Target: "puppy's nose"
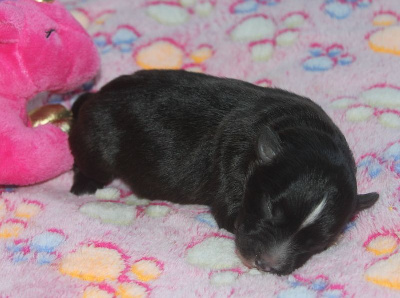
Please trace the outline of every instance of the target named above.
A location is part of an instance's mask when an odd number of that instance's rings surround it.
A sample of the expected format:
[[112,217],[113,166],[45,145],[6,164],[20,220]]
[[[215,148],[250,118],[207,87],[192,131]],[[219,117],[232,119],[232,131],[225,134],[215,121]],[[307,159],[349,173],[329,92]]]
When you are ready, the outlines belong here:
[[270,272],[275,271],[276,263],[272,258],[265,256],[261,257],[257,257],[255,260],[255,265],[258,269],[266,272]]

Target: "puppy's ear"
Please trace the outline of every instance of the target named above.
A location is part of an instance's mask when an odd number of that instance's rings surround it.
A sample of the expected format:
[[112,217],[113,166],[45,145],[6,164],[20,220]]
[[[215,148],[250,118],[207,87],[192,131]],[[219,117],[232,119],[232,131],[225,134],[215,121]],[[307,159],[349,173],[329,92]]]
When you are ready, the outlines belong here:
[[281,150],[281,146],[280,144],[281,142],[278,135],[268,127],[264,127],[266,128],[263,128],[259,136],[258,140],[257,149],[258,157],[263,161],[267,163],[271,163],[274,158]]
[[378,199],[379,198],[379,194],[375,192],[366,194],[358,195],[357,196],[357,212],[362,210],[367,209],[374,205]]

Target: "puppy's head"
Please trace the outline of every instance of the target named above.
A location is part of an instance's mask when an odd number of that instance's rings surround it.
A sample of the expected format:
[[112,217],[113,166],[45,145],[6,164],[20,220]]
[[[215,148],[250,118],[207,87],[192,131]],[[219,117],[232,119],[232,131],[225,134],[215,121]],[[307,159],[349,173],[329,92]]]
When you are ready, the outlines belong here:
[[[259,138],[258,147],[258,154],[262,161],[252,172],[248,180],[243,205],[235,222],[236,232],[236,245],[238,255],[247,266],[257,268],[261,270],[281,275],[288,274],[305,263],[311,256],[324,250],[335,242],[353,216],[361,210],[371,207],[379,197],[377,193],[358,195],[356,189],[355,175],[352,169],[353,164],[347,164],[349,159],[337,157],[330,159],[322,155],[306,152],[302,156],[293,155],[293,148],[285,149],[280,145],[280,141],[271,130]],[[318,144],[318,150],[327,151],[332,156],[332,148],[321,148],[322,144]]]

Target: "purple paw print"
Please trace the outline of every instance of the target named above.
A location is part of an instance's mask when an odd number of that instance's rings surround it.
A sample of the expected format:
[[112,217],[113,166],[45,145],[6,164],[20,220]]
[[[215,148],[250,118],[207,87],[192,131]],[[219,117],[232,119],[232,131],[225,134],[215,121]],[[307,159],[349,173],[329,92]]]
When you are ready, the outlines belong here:
[[341,20],[346,18],[350,16],[353,11],[357,8],[365,8],[370,6],[372,0],[326,0],[323,6],[322,5],[322,10],[328,15],[333,18]]
[[303,62],[303,68],[307,71],[325,71],[329,70],[333,68],[337,65],[348,65],[354,62],[355,58],[354,56],[347,53],[345,53],[343,46],[339,44],[335,44],[325,47],[317,43],[315,43],[310,46],[309,52],[310,56]]

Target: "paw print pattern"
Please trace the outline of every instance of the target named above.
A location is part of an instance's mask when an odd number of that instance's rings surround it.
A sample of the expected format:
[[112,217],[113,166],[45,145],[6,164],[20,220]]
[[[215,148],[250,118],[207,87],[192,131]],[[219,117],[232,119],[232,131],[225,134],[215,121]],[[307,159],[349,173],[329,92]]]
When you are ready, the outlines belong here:
[[174,40],[169,38],[160,38],[162,39],[157,39],[147,44],[137,48],[133,56],[137,65],[144,69],[184,69],[189,71],[202,72],[206,71],[204,62],[214,55],[214,51],[212,46],[208,44],[200,44],[192,51],[190,53],[186,52],[185,48]]
[[300,32],[300,29],[304,24],[307,18],[306,14],[302,12],[293,12],[286,15],[278,22],[266,15],[262,14],[257,14],[245,17],[237,24],[226,32],[234,42],[244,42],[248,43],[249,50],[254,61],[268,61],[272,56],[277,46],[289,46],[296,42]]
[[130,192],[126,193],[117,188],[111,187],[97,190],[95,194],[97,201],[88,202],[82,205],[79,209],[81,213],[89,217],[99,220],[103,223],[108,224],[125,226],[126,225],[130,225],[137,219],[135,218],[146,216],[154,218],[163,218],[175,210],[172,204],[167,202],[151,202],[146,199],[140,199]]
[[166,2],[162,1],[157,1],[149,3],[147,5],[146,11],[148,16],[160,23],[166,25],[179,25],[184,23],[189,20],[190,16],[194,14],[203,17],[208,16],[212,11],[215,5],[215,0],[181,0],[179,1],[170,1]]
[[257,12],[260,7],[263,6],[274,6],[278,4],[279,4],[280,0],[239,0],[231,5],[230,8],[230,12],[233,14],[252,13]]
[[375,178],[382,172],[383,168],[381,160],[374,154],[370,154],[363,156],[357,164],[357,167],[367,174],[370,178],[374,179]]
[[15,263],[19,263],[24,262],[30,260],[34,260],[37,264],[41,265],[52,264],[55,260],[60,258],[60,254],[57,252],[57,248],[66,240],[66,237],[62,231],[54,229],[51,229],[47,231],[36,236],[29,240],[23,239],[18,239],[7,242],[6,248],[10,255],[10,259]]
[[314,278],[310,279],[305,278],[298,275],[293,275],[288,278],[288,282],[291,288],[281,291],[277,296],[278,298],[305,297],[317,297],[336,298],[345,297],[346,293],[343,285],[337,284],[331,284],[328,278],[324,275],[320,275]]
[[130,257],[114,244],[112,243],[91,241],[87,243],[82,244],[75,250],[63,257],[60,263],[59,270],[63,275],[89,282],[83,293],[83,297],[147,297],[151,292],[150,283],[160,277],[164,269],[164,264],[156,258],[150,257],[141,258],[132,262]]
[[358,8],[365,8],[369,7],[372,1],[373,0],[326,0],[322,7],[322,10],[328,15],[333,18],[341,20],[346,18],[350,16],[353,11]]
[[218,225],[214,218],[210,212],[202,212],[196,216],[195,219],[200,222],[205,224],[212,228],[218,228]]
[[129,25],[120,25],[114,32],[110,33],[102,32],[98,32],[95,34],[93,36],[94,41],[97,46],[102,54],[110,53],[114,48],[122,53],[129,53],[133,50],[133,45],[140,36],[137,30],[133,27]]
[[367,175],[369,178],[373,179],[379,176],[385,168],[400,177],[400,141],[389,144],[384,151],[380,154],[372,153],[364,155],[360,159],[357,163],[357,167],[361,170],[363,175]]
[[[223,234],[218,231],[214,231],[203,236],[201,238],[193,239],[187,246],[185,254],[185,258],[186,262],[193,266],[209,271],[209,280],[210,284],[220,286],[227,285],[231,285],[237,280],[242,277],[248,278],[252,276],[266,274],[255,269],[250,269],[244,266],[236,253],[234,238],[232,236]],[[217,229],[217,225],[208,210],[199,213],[196,217],[198,221],[216,230]]]
[[13,219],[8,219],[1,222],[0,227],[0,239],[3,238],[3,239],[14,238],[18,237],[21,232],[27,227],[27,222],[22,220],[11,218]]
[[307,71],[326,71],[331,69],[338,65],[349,65],[355,61],[355,57],[345,52],[343,46],[339,44],[335,44],[325,47],[317,43],[313,43],[310,47],[309,51],[310,55],[303,63],[303,68]]
[[13,192],[15,189],[15,187],[11,186],[0,185],[0,196],[1,194],[1,193],[6,192]]
[[107,224],[120,225],[128,225],[132,224],[135,219],[136,215],[136,210],[134,206],[130,206],[122,203],[114,202],[89,202],[80,207],[79,211],[89,217],[100,220],[102,222]]
[[133,223],[136,218],[137,211],[135,205],[144,204],[149,204],[146,202],[142,202],[138,199],[134,200],[134,196],[122,195],[122,191],[116,188],[110,187],[99,189],[94,195],[97,201],[89,202],[82,205],[79,209],[81,213],[89,217],[99,220],[104,223],[115,225],[129,225]]
[[114,49],[116,49],[123,53],[131,52],[134,42],[141,36],[133,26],[123,24],[119,26],[111,33],[101,31],[103,25],[117,12],[114,10],[104,10],[94,15],[83,9],[79,8],[71,11],[71,13],[93,38],[94,42],[102,55],[110,52]]
[[331,106],[336,109],[346,110],[345,114],[348,121],[355,122],[363,122],[373,118],[377,119],[381,125],[390,128],[398,129],[400,126],[400,88],[396,86],[384,84],[379,84],[374,86],[373,86],[360,94],[358,98],[346,97],[338,98],[331,102]]
[[65,93],[56,93],[48,94],[46,98],[43,100],[42,105],[51,104],[61,104],[65,106],[69,109],[71,109],[73,103],[82,93],[91,91],[92,90],[96,82],[96,78],[92,79],[92,80],[85,83],[72,91]]
[[75,18],[82,26],[91,35],[99,31],[106,22],[115,15],[116,11],[114,10],[104,10],[99,12],[95,14],[92,14],[86,10],[81,8],[77,8],[75,9],[70,9],[71,13]]
[[207,270],[211,270],[209,275],[210,283],[217,285],[225,285],[233,283],[240,275],[244,274],[248,271],[242,264],[235,252],[235,245],[234,240],[232,237],[217,233],[213,233],[206,236],[199,240],[196,240],[190,243],[187,247],[185,257],[186,262],[194,266],[202,268]]
[[189,244],[186,254],[186,258],[187,262],[193,265],[200,267],[218,270],[224,269],[228,269],[233,268],[240,265],[240,261],[235,254],[235,245],[233,240],[234,239],[224,235],[212,235],[211,237],[207,237],[196,243]]
[[400,55],[400,24],[399,26],[400,15],[392,11],[381,11],[375,14],[372,22],[378,29],[371,32],[367,34],[366,39],[370,48],[374,51],[377,52],[392,54],[396,55]]
[[170,204],[166,202],[161,202],[157,203],[150,203],[145,210],[146,215],[150,217],[157,218],[164,217],[169,214],[172,208],[171,204]]
[[364,244],[365,249],[378,258],[375,261],[367,267],[364,276],[367,281],[386,287],[399,290],[400,288],[400,258],[399,243],[400,245],[399,233],[389,232],[372,234]]
[[400,141],[397,142],[392,144],[385,150],[383,157],[383,161],[388,164],[388,166],[391,170],[394,173],[400,177]]
[[24,200],[16,205],[12,204],[7,200],[0,198],[0,239],[17,238],[20,234],[27,226],[28,222],[31,218],[35,216],[44,208],[43,204],[37,201],[31,200]]

